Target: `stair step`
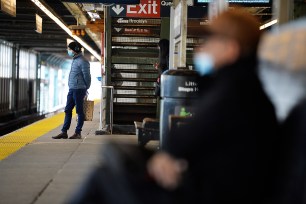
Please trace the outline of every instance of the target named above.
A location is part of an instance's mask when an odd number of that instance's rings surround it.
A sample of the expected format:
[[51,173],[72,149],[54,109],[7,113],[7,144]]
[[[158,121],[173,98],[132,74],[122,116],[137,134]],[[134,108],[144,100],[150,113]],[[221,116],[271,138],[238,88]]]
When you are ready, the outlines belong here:
[[156,107],[156,103],[130,103],[118,102],[114,102],[114,106],[121,107],[127,106],[132,107],[138,106],[139,107],[151,107],[149,108],[153,107]]
[[[150,48],[146,48],[130,49],[116,48],[112,48],[112,53],[116,55],[120,55],[125,53],[129,53],[129,55],[135,56],[135,53],[148,54],[155,54],[155,55],[157,58],[159,54],[159,50],[157,46],[156,47]],[[138,56],[137,54],[136,56]]]
[[112,63],[115,64],[131,64],[148,65],[153,66],[153,64],[154,64],[158,61],[157,58],[142,57],[132,56],[112,56]]
[[153,95],[142,95],[126,94],[114,94],[114,98],[137,98],[137,99],[142,98],[149,99],[147,98],[153,99],[157,97]]
[[153,65],[151,64],[135,64],[122,63],[118,64],[113,64],[113,68],[116,69],[150,69],[150,71],[153,67]]
[[133,110],[129,109],[118,111],[119,110],[115,111],[114,109],[114,113],[123,114],[121,115],[130,114],[155,114],[156,112],[156,108],[152,109],[147,109]]
[[132,86],[115,86],[114,88],[117,90],[155,90],[155,87],[146,87]]
[[122,49],[112,50],[112,56],[120,56],[133,57],[131,56],[139,57],[143,57],[148,58],[146,57],[153,58],[158,58],[158,52],[157,48],[154,47],[155,50],[153,50],[153,48],[132,49],[130,50],[126,49]]
[[124,34],[117,33],[119,34],[115,33],[111,35],[114,37],[123,37],[121,36],[126,37],[159,37],[159,34],[154,33],[150,34],[126,34],[122,33]]
[[158,70],[154,69],[112,69],[112,72],[115,73],[154,73],[158,74]]
[[152,43],[146,42],[114,42],[113,40],[112,45],[113,46],[130,46],[145,47],[156,47],[157,43],[153,42]]
[[124,78],[112,77],[112,79],[110,80],[117,82],[115,81],[120,81],[135,82],[156,82],[156,78]]

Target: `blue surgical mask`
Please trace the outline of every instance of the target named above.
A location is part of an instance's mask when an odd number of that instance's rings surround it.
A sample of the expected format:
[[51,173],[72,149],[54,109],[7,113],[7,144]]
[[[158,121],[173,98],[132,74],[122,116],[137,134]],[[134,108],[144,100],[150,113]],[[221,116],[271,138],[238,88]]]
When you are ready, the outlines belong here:
[[209,54],[204,52],[199,52],[194,55],[193,61],[195,66],[195,70],[202,76],[210,74],[214,71],[214,61],[213,57]]
[[69,50],[67,50],[67,52],[70,57],[74,57],[74,55],[73,51]]

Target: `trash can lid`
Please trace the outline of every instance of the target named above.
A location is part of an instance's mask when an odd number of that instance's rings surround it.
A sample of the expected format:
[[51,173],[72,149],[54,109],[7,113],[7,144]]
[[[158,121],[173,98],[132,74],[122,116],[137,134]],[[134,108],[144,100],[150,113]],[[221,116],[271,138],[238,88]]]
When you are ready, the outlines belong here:
[[168,97],[171,98],[194,98],[198,97],[198,78],[199,76],[197,72],[192,70],[167,70],[162,74],[161,79],[161,94],[160,94],[162,98]]
[[195,71],[193,70],[189,70],[185,69],[187,70],[180,69],[176,70],[172,69],[173,70],[165,70],[167,71],[163,72],[163,75],[168,75],[183,76],[193,76],[197,77],[198,75],[199,74]]

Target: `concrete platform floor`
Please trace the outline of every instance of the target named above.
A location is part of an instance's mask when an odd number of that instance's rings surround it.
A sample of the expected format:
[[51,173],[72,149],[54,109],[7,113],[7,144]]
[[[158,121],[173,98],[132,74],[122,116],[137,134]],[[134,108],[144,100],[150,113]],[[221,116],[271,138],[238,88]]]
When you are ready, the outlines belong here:
[[[85,122],[82,133],[83,139],[79,140],[71,140],[67,139],[55,140],[50,137],[60,133],[61,126],[52,130],[46,134],[29,144],[0,162],[0,204],[62,204],[69,199],[87,177],[90,172],[100,161],[100,153],[103,149],[103,145],[112,140],[119,142],[136,144],[137,140],[136,135],[94,135],[99,126],[98,107],[95,107],[94,121]],[[67,134],[72,135],[76,124],[74,117],[70,130]],[[147,145],[150,149],[156,147],[157,142],[151,142]]]

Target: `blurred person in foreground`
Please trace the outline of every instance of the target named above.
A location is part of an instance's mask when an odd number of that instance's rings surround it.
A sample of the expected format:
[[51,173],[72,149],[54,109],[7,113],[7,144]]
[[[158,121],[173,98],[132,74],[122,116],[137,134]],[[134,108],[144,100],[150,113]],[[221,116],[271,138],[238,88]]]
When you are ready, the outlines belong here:
[[61,130],[61,133],[51,138],[56,139],[67,139],[68,137],[67,132],[71,125],[72,113],[73,108],[76,107],[76,113],[78,114],[78,118],[77,125],[75,129],[75,133],[68,139],[82,139],[81,133],[84,122],[85,114],[84,116],[83,106],[84,98],[91,84],[90,65],[88,61],[84,57],[82,54],[82,46],[77,42],[72,41],[68,46],[67,52],[70,57],[73,58],[69,75],[68,83],[69,89],[65,110],[65,117],[63,126]]
[[223,12],[212,21],[208,29],[208,35],[204,43],[200,45],[194,56],[195,67],[202,77],[200,83],[205,82],[205,89],[198,104],[196,113],[188,125],[171,132],[167,139],[164,149],[153,156],[147,164],[149,174],[159,184],[167,189],[178,189],[183,186],[188,178],[188,192],[193,196],[187,196],[187,202],[193,203],[192,199],[199,199],[201,203],[257,203],[265,203],[269,201],[273,186],[274,165],[273,160],[274,156],[273,143],[276,136],[277,123],[273,107],[263,90],[257,75],[257,60],[256,53],[261,34],[258,21],[251,15],[239,8]]

